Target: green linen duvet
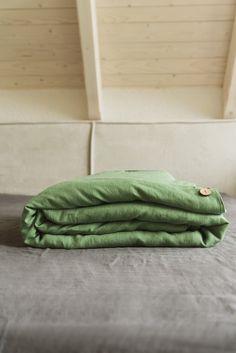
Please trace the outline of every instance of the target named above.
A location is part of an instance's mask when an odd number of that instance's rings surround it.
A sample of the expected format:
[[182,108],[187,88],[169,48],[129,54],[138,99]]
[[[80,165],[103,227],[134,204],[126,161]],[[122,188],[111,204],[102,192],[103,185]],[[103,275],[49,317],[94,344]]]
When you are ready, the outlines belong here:
[[135,246],[144,246],[153,247],[157,246],[178,247],[210,247],[222,240],[228,224],[224,216],[225,208],[221,197],[218,191],[214,189],[208,189],[205,196],[201,188],[191,183],[178,181],[165,171],[133,171],[109,171],[64,182],[50,187],[30,200],[23,211],[21,228],[25,244],[34,247],[47,248],[62,248],[66,249]]

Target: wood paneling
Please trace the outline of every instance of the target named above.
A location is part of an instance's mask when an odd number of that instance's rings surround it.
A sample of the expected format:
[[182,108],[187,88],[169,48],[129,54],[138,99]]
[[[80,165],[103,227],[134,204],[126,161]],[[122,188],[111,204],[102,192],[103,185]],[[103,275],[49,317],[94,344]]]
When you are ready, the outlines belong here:
[[125,43],[101,43],[101,56],[103,60],[136,60],[137,58],[141,60],[153,59],[172,58],[225,58],[228,51],[229,41],[220,41],[218,42],[202,42],[198,43],[194,42],[170,43],[157,43],[147,42]]
[[1,0],[0,3],[0,9],[14,9],[12,10],[19,9],[31,9],[52,8],[75,8],[76,6],[75,0]]
[[15,61],[5,61],[1,62],[0,67],[0,77],[7,77],[11,75],[41,75],[45,76],[50,75],[64,75],[69,74],[71,75],[76,73],[82,75],[83,73],[82,62],[76,62],[54,61],[30,61],[26,63],[17,60]]
[[202,22],[207,21],[232,21],[234,17],[235,5],[219,5],[213,6],[207,5],[209,6],[187,6],[145,7],[124,7],[98,8],[98,15],[100,23],[141,23],[164,22],[187,22],[198,21]]
[[104,74],[157,74],[170,73],[177,74],[188,73],[192,74],[193,73],[197,74],[198,73],[202,74],[203,73],[223,73],[225,69],[225,59],[213,59],[168,59],[146,60],[128,61],[130,60],[120,61],[103,61],[103,70]]
[[77,18],[76,14],[75,9],[41,9],[36,11],[35,9],[17,9],[15,10],[4,10],[0,11],[0,25],[37,25],[60,24],[77,24]]
[[17,62],[23,62],[27,64],[28,62],[43,61],[50,61],[54,60],[57,61],[61,60],[62,61],[69,62],[72,60],[75,62],[81,62],[81,52],[79,47],[75,47],[75,45],[71,44],[57,44],[59,45],[54,44],[52,47],[46,43],[42,43],[42,45],[38,46],[37,43],[32,43],[26,46],[28,47],[23,47],[19,45],[14,45],[4,46],[4,50],[0,51],[0,62],[5,61],[10,61],[17,57]]
[[103,76],[103,81],[105,86],[116,87],[151,87],[155,88],[175,86],[217,86],[221,85],[223,78],[224,74],[147,74],[138,74],[130,75],[132,74],[120,75],[107,75],[107,74]]
[[222,85],[222,81],[236,7],[236,0],[108,0],[97,0],[102,67],[104,76],[104,85],[115,86],[152,86],[187,85]]
[[[222,85],[223,81],[222,74],[225,69],[225,64],[231,36],[236,5],[236,0],[97,0],[99,36],[103,78],[104,85],[115,86],[152,86],[186,85],[189,81],[189,85]],[[6,0],[0,2],[0,87],[43,87],[57,85],[61,88],[64,84],[72,87],[84,85],[82,58],[75,0]]]
[[71,45],[78,46],[79,37],[78,32],[78,26],[75,24],[71,25],[50,25],[28,26],[18,25],[10,26],[4,25],[0,26],[0,46],[3,51],[5,46],[21,46],[26,48],[34,44],[39,47],[47,45],[48,48],[53,48],[54,45],[61,45],[61,46],[70,44]]
[[75,1],[69,0],[8,0],[10,1],[0,1],[0,88],[8,88],[12,87],[25,88],[60,87],[83,87],[84,83],[83,76],[83,69]]
[[129,24],[125,23],[119,24],[104,24],[100,26],[100,38],[101,42],[122,42],[120,43],[129,42],[157,42],[203,42],[216,41],[229,40],[232,29],[233,21],[225,21],[220,23],[216,22],[196,22],[188,23],[190,22],[172,23],[135,23]]
[[234,5],[236,4],[236,0],[97,0],[97,5],[100,7],[113,7],[136,6],[134,7],[143,6],[141,7],[151,6],[155,7],[156,6],[178,6],[191,5],[189,6],[196,5],[229,5]]
[[17,88],[21,89],[36,88],[46,88],[55,87],[59,88],[70,87],[75,88],[84,86],[84,80],[82,75],[52,75],[46,74],[48,75],[18,75],[0,76],[0,88]]

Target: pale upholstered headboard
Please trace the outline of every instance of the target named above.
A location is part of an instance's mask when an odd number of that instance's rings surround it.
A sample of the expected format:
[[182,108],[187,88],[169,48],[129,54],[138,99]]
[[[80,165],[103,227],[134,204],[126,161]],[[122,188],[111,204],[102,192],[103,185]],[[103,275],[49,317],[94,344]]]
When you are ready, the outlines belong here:
[[2,125],[0,131],[0,147],[1,151],[0,162],[0,193],[36,194],[47,186],[62,180],[110,169],[166,169],[178,178],[189,180],[203,186],[216,187],[222,191],[236,196],[236,123],[232,121],[210,121],[212,122],[154,123],[95,123],[89,122],[46,124],[23,124],[19,125],[9,124]]

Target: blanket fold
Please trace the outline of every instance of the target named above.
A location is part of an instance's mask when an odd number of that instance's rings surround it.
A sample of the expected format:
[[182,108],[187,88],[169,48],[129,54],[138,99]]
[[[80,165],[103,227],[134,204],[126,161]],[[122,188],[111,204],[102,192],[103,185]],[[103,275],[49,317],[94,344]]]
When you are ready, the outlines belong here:
[[60,183],[50,187],[38,195],[32,198],[25,207],[22,216],[22,224],[21,229],[25,244],[35,247],[66,248],[64,249],[134,246],[163,246],[186,247],[208,247],[213,246],[223,239],[228,223],[224,216],[225,208],[221,197],[218,191],[214,189],[210,189],[209,195],[201,195],[201,188],[193,184],[182,181],[178,181],[165,171],[124,171],[105,172]]

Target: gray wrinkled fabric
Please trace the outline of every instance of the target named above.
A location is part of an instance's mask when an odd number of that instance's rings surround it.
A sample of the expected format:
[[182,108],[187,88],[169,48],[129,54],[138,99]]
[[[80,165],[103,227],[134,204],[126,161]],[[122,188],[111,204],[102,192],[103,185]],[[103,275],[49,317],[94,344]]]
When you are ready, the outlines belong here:
[[7,353],[96,353],[120,352],[139,353],[236,353],[236,199],[224,197],[231,225],[224,241],[214,248],[208,249],[144,248],[127,248],[84,250],[59,250],[26,248],[23,244],[18,230],[21,210],[28,197],[0,195],[0,353]]

